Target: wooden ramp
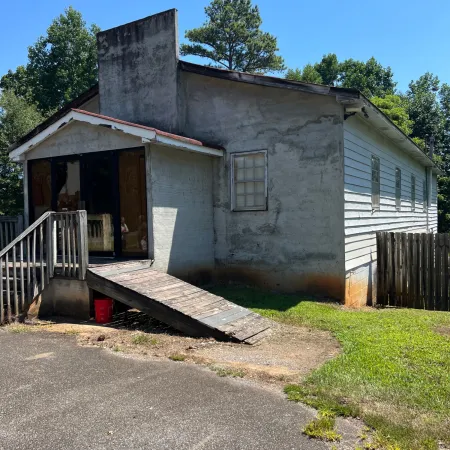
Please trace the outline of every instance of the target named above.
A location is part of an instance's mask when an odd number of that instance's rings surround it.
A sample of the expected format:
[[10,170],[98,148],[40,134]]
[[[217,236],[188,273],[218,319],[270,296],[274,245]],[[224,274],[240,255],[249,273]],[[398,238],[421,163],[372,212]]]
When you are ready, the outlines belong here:
[[259,341],[269,334],[272,322],[249,310],[167,274],[159,272],[151,268],[151,263],[147,261],[134,261],[130,262],[95,265],[90,265],[86,277],[89,287],[112,298],[139,310],[191,336],[210,336],[221,340],[225,339],[253,344]]

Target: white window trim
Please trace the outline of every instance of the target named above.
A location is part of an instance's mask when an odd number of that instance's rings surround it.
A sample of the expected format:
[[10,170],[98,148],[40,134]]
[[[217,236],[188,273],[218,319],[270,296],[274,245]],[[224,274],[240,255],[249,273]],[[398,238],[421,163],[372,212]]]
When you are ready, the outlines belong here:
[[[231,211],[235,212],[258,211],[268,211],[268,159],[267,150],[254,150],[256,151],[241,152],[231,153],[231,158]],[[235,157],[244,156],[248,156],[258,154],[262,154],[260,153],[264,154],[265,162],[264,168],[265,168],[264,186],[265,204],[262,208],[261,206],[254,207],[236,208],[235,189]]]
[[[395,203],[396,211],[401,211],[402,203],[402,172],[400,168],[396,166],[395,171]],[[397,191],[397,173],[399,173],[399,180],[400,182]],[[397,193],[399,194],[397,197]]]
[[[371,199],[372,213],[378,211],[380,211],[381,207],[381,162],[379,157],[375,155],[372,155],[371,160]],[[374,161],[376,160],[378,164],[378,182],[374,182],[373,179]],[[379,185],[378,186],[377,195],[378,193],[378,203],[376,206],[374,203],[374,199],[375,191],[374,193],[375,184]]]

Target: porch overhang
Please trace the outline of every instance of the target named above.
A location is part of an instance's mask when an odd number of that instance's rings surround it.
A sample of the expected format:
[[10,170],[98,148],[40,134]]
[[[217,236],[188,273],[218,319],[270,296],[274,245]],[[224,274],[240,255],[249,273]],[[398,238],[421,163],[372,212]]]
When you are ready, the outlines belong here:
[[46,140],[58,133],[75,121],[95,126],[105,127],[117,132],[121,132],[139,138],[143,144],[156,143],[185,151],[199,153],[215,157],[223,157],[224,151],[222,148],[211,146],[197,140],[165,132],[151,127],[124,121],[114,118],[76,109],[72,109],[58,120],[26,141],[16,146],[12,146],[10,150],[10,158],[14,161],[18,162],[26,160],[26,153],[41,144]]

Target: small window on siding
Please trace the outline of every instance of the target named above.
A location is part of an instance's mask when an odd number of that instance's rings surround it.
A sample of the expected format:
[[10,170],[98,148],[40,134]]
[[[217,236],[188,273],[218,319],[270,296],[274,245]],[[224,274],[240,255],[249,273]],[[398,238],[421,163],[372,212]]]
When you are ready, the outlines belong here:
[[396,209],[399,210],[401,209],[401,170],[398,168],[396,168],[395,173],[395,197]]
[[423,182],[423,211],[426,212],[428,208],[428,194],[427,183],[427,179],[426,176]]
[[380,160],[377,156],[372,156],[372,210],[380,210]]
[[416,193],[416,180],[414,175],[411,175],[411,211],[415,211]]
[[267,166],[266,162],[267,156],[266,150],[257,152],[236,154],[232,154],[232,211],[261,210],[267,210]]

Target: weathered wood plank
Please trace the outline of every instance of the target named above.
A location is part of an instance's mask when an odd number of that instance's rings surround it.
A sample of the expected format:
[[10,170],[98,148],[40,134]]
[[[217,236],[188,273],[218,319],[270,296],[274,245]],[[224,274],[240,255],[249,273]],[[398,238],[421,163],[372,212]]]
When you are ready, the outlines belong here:
[[214,315],[223,311],[226,311],[232,309],[233,305],[229,302],[225,303],[220,303],[216,305],[213,305],[210,309],[200,312],[196,312],[191,316],[197,320],[201,320]]
[[384,273],[383,264],[383,250],[381,234],[382,233],[376,232],[377,252],[377,296],[375,300],[376,304],[383,305],[382,297],[383,299],[383,277]]
[[449,262],[450,240],[450,236],[446,233],[444,236],[443,266],[443,311],[450,311],[449,298]]
[[31,287],[32,286],[31,279],[31,250],[30,239],[30,235],[28,235],[26,239],[27,265],[27,298],[28,304],[31,304],[32,300],[32,296]]
[[[5,317],[4,315],[5,311],[5,307],[3,289],[3,259],[4,258],[0,257],[0,267],[2,272],[0,278],[0,324],[3,324],[5,321]],[[5,271],[7,270],[7,266],[5,266]]]
[[396,291],[395,295],[396,299],[396,306],[402,306],[402,286],[401,281],[402,283],[401,262],[401,233],[396,232],[398,233],[394,233],[395,251],[395,269],[396,287]]
[[435,276],[436,281],[435,282],[435,310],[440,311],[442,307],[441,300],[441,263],[442,259],[441,254],[441,248],[440,235],[436,235],[435,240],[435,257],[436,261]]
[[89,257],[88,246],[87,216],[87,212],[83,210],[84,211],[77,211],[77,243],[78,247],[77,251],[78,255],[78,278],[81,280],[85,280]]
[[272,334],[272,330],[271,328],[267,328],[267,329],[260,332],[248,338],[246,338],[244,342],[248,344],[253,345],[268,337]]
[[195,320],[155,300],[151,299],[111,281],[100,277],[88,271],[86,277],[90,287],[110,297],[118,300],[140,310],[161,321],[189,335],[196,336],[211,336],[220,339],[225,339],[224,333],[205,324]]
[[[13,278],[13,291],[14,309],[14,313],[17,319],[19,312],[19,301],[18,296],[17,275],[17,270],[16,253],[16,249],[15,246],[12,250],[13,264],[12,262]],[[9,268],[6,269],[9,271]]]
[[429,285],[428,281],[429,273],[429,253],[428,236],[426,233],[422,233],[421,237],[422,257],[422,284],[423,288],[422,307],[427,309],[429,300]]
[[129,269],[124,268],[122,273],[115,275],[104,275],[101,273],[96,273],[98,275],[120,284],[125,282],[130,283],[138,283],[145,282],[150,283],[154,282],[156,284],[162,280],[166,282],[169,281],[162,277],[161,274],[154,274],[154,271],[147,268],[136,268],[135,270]]
[[229,310],[224,311],[202,319],[199,321],[215,328],[220,328],[224,325],[233,321],[235,321],[252,313],[251,311],[245,308],[241,307],[237,305],[233,305],[233,307]]
[[6,275],[6,301],[7,317],[7,321],[11,323],[11,306],[10,287],[9,266],[9,257],[7,252],[5,255],[5,259],[6,271],[5,269]]
[[435,309],[435,300],[436,302],[435,293],[435,268],[436,264],[435,255],[435,248],[434,235],[430,233],[429,238],[429,251],[430,257],[429,262],[430,260],[429,273],[429,286],[430,298],[431,300],[429,306],[430,309]]
[[39,227],[39,237],[40,257],[40,291],[43,291],[44,287],[44,241],[43,224],[41,223]]
[[181,306],[177,304],[176,307],[177,309],[185,314],[191,315],[204,313],[213,309],[221,306],[225,306],[226,302],[222,299],[218,298],[217,299],[211,298],[206,302],[201,303],[203,304],[192,303],[188,305],[183,304]]
[[408,277],[409,265],[408,238],[407,234],[401,233],[402,248],[401,252],[402,252],[401,268],[402,284],[402,302],[401,307],[407,307],[409,299]]
[[24,276],[24,272],[23,251],[23,242],[21,239],[19,247],[20,268],[20,308],[22,312],[25,304],[25,295]]
[[420,308],[421,300],[421,253],[420,238],[420,234],[416,233],[414,236],[414,245],[416,250],[415,279],[414,277],[415,283],[415,299],[414,308]]
[[[141,270],[145,270],[148,271],[151,267],[151,261],[132,261],[124,263],[116,264],[109,264],[101,266],[97,266],[93,267],[90,264],[88,269],[97,274],[108,278],[120,280],[122,275],[132,273],[139,275]],[[154,270],[151,271],[156,275],[160,275],[160,273]]]
[[164,303],[169,305],[183,303],[184,299],[190,300],[191,296],[200,294],[201,290],[193,285],[192,287],[181,290],[169,292],[165,291],[163,295],[161,294],[158,295],[158,299]]

